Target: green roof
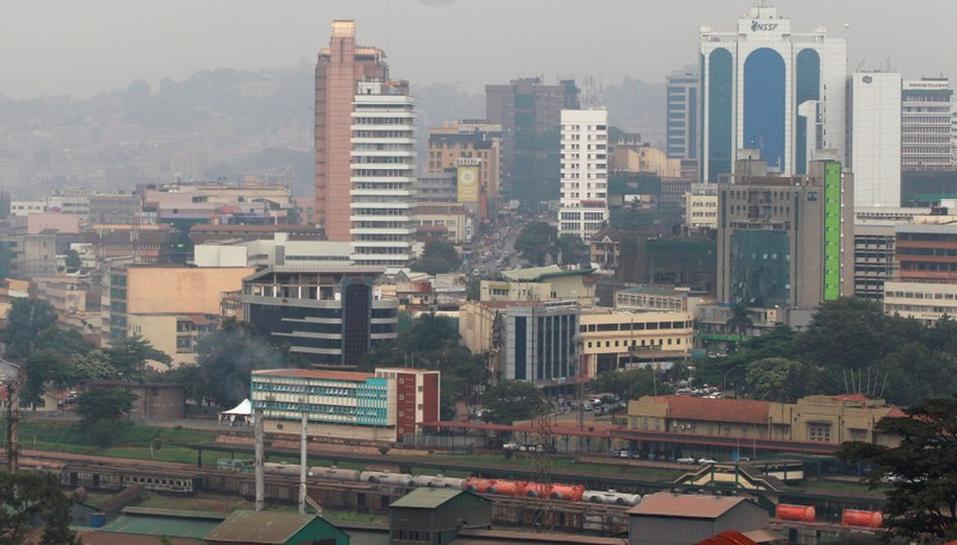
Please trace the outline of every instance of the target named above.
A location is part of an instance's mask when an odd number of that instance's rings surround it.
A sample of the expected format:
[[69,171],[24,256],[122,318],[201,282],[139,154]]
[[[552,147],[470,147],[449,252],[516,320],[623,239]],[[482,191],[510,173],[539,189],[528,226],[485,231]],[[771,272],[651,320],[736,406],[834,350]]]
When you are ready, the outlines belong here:
[[557,265],[551,265],[547,266],[510,270],[501,273],[507,280],[514,281],[525,281],[529,282],[540,281],[549,278],[578,275],[584,276],[592,273],[593,269],[588,268],[564,270]]
[[436,508],[456,497],[467,492],[460,490],[441,488],[416,488],[411,492],[395,501],[390,504],[391,507],[403,508],[432,509]]
[[153,536],[159,536],[202,539],[222,522],[224,515],[215,513],[175,510],[140,510],[151,512],[147,513],[138,512],[130,513],[124,510],[123,514],[96,531],[101,532]]
[[213,531],[204,537],[209,541],[220,542],[231,542],[265,544],[283,544],[316,519],[322,521],[331,527],[336,528],[317,515],[311,514],[301,515],[295,512],[267,511],[258,512],[246,510],[234,512]]

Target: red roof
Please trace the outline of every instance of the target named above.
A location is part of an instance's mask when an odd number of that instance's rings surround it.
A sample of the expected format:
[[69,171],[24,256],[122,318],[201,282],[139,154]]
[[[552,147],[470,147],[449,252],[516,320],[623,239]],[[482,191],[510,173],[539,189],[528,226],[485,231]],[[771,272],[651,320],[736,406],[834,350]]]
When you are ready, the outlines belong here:
[[733,530],[727,530],[700,542],[696,545],[757,545],[757,543],[740,532]]
[[735,399],[712,399],[696,397],[671,395],[655,397],[656,402],[668,404],[667,417],[675,419],[720,422],[731,422],[753,424],[768,424],[770,403],[766,401]]
[[375,376],[371,373],[340,371],[334,371],[303,369],[268,369],[252,371],[254,375],[285,377],[310,379],[319,380],[332,380],[362,382]]
[[739,504],[746,501],[745,497],[735,496],[695,495],[691,494],[676,494],[669,492],[660,492],[644,496],[642,502],[628,510],[629,515],[647,516],[716,519]]
[[853,394],[844,394],[833,396],[834,399],[838,401],[867,401],[868,399],[866,395],[859,393],[855,393]]
[[[898,418],[907,417],[907,414],[901,409],[897,407],[893,407],[885,416],[891,418]],[[951,543],[954,545],[957,545],[957,541]],[[950,543],[945,545],[951,545]]]

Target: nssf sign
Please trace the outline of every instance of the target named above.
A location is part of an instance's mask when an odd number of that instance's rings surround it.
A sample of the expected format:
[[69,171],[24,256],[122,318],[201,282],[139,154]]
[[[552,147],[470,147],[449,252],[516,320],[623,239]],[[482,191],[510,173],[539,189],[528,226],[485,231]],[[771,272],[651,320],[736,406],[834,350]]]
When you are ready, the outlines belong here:
[[752,20],[750,27],[752,32],[765,31],[773,31],[777,29],[780,23],[772,22],[764,22],[757,20]]

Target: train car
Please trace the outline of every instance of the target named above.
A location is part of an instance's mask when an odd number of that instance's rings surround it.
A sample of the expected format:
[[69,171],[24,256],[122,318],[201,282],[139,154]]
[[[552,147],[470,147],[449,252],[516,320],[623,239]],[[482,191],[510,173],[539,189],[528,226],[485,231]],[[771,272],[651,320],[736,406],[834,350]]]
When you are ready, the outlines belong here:
[[553,499],[563,500],[577,502],[581,501],[585,490],[584,486],[576,485],[554,484],[550,488],[549,497]]
[[300,474],[300,466],[296,464],[277,463],[271,462],[265,462],[263,465],[264,472],[268,474],[274,474],[298,477]]
[[408,487],[412,487],[414,483],[414,479],[412,475],[407,474],[386,472],[374,471],[362,471],[359,477],[360,481],[365,482],[385,484]]
[[780,504],[776,506],[775,515],[776,519],[803,522],[815,522],[816,518],[816,513],[815,508],[811,506],[788,504]]
[[504,480],[495,480],[489,488],[487,492],[493,494],[516,497],[524,496],[526,493],[528,483],[522,481]]
[[593,490],[586,490],[582,493],[581,501],[586,502],[614,505],[629,505],[634,506],[641,502],[641,496],[637,494],[622,493],[612,490],[607,491]]
[[311,477],[323,479],[342,481],[349,481],[356,482],[360,480],[360,471],[345,469],[334,467],[326,467],[317,466],[309,468],[309,474]]
[[877,511],[871,511],[848,509],[843,509],[841,522],[843,526],[852,526],[874,528],[881,528],[883,521],[883,516],[881,512]]
[[469,477],[465,482],[464,490],[480,493],[488,493],[495,481],[476,477]]
[[466,480],[464,479],[451,478],[440,475],[433,476],[429,475],[422,475],[414,477],[413,482],[416,487],[439,488],[444,488],[464,490],[466,485]]

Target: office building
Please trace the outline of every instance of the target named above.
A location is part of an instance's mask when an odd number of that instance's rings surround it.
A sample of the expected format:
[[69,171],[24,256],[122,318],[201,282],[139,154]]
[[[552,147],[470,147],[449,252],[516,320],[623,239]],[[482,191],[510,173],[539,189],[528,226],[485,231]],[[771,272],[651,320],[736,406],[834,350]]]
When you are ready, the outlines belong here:
[[697,154],[699,141],[697,132],[699,117],[698,111],[699,103],[699,67],[695,65],[687,65],[680,69],[672,71],[666,78],[666,90],[667,100],[666,113],[667,117],[666,134],[667,141],[666,150],[668,158],[683,159],[697,159]]
[[31,215],[45,212],[47,208],[47,201],[32,201],[18,200],[10,202],[10,216],[17,217],[25,217]]
[[286,346],[290,352],[306,359],[315,366],[338,368],[355,367],[374,344],[397,339],[398,300],[394,298],[375,298],[372,286],[375,276],[381,272],[377,267],[358,267],[354,265],[329,266],[287,265],[269,267],[245,278],[242,283],[243,318],[275,344]]
[[288,224],[289,209],[293,207],[291,191],[287,184],[265,182],[253,177],[248,177],[237,183],[218,181],[175,182],[168,184],[152,184],[141,186],[140,192],[143,196],[144,208],[156,216],[158,221],[168,222],[183,221],[191,223],[199,222],[220,223],[261,224]]
[[684,193],[684,211],[685,227],[690,230],[710,229],[713,230],[717,228],[717,218],[718,196],[715,194],[698,194],[691,192]]
[[855,72],[850,78],[848,87],[850,104],[849,111],[849,168],[854,175],[855,182],[854,207],[899,207],[901,202],[901,119],[901,75],[896,73],[868,72]]
[[[408,93],[408,82],[365,80],[357,83],[357,93],[354,98],[351,177],[352,190],[349,203],[351,224],[350,233],[353,250],[353,262],[358,265],[384,268],[392,266],[404,266],[412,260],[412,238],[414,231],[412,213],[415,178],[415,157],[413,131],[414,114],[412,100]],[[330,240],[337,239],[327,229]]]
[[578,333],[579,327],[579,307],[575,301],[550,301],[546,302],[512,303],[504,308],[499,334],[501,339],[501,358],[497,375],[498,380],[515,380],[526,381],[542,387],[572,383],[584,376],[579,357]]
[[844,157],[845,144],[846,44],[844,38],[829,38],[823,26],[806,33],[792,32],[790,19],[778,15],[776,8],[762,3],[754,6],[738,20],[736,32],[716,32],[705,26],[700,31],[701,79],[702,83],[701,172],[703,181],[718,182],[720,176],[732,173],[743,149],[756,149],[771,169],[785,175],[804,175],[816,149],[834,149],[840,157]]
[[290,240],[288,233],[277,232],[272,239],[263,240],[241,241],[230,243],[208,243],[195,245],[193,264],[199,267],[247,266],[259,268],[277,265],[300,264],[315,266],[349,264],[351,260],[351,243],[319,240]]
[[315,72],[315,198],[314,221],[323,227],[329,240],[351,241],[351,176],[353,124],[352,113],[358,82],[364,80],[388,80],[388,72],[384,51],[378,48],[358,46],[355,39],[356,23],[349,20],[337,20],[332,23],[330,45],[319,52]]
[[[475,121],[465,120],[458,123],[430,129],[429,134],[428,169],[430,173],[436,174],[463,167],[463,172],[457,172],[463,191],[458,192],[457,201],[468,202],[473,192],[481,204],[478,209],[487,211],[490,203],[494,204],[500,197],[503,129],[501,125]],[[475,171],[470,171],[469,167],[474,167]]]
[[299,434],[303,413],[307,414],[308,422],[307,433],[314,436],[395,442],[407,435],[414,435],[417,423],[439,421],[440,393],[440,372],[432,370],[376,368],[374,373],[295,369],[253,370],[251,377],[251,400],[255,408],[263,409],[264,425],[266,432]]
[[881,300],[884,296],[884,286],[887,281],[895,278],[896,274],[895,244],[896,240],[894,225],[882,225],[856,224],[854,228],[854,295],[860,299]]
[[951,168],[954,164],[951,148],[952,116],[952,98],[953,92],[947,78],[924,78],[920,80],[903,81],[901,110],[902,118],[901,126],[902,134],[901,162],[903,170],[935,170]]
[[917,224],[902,224],[895,227],[896,280],[923,282],[933,282],[957,284],[957,225]]
[[904,318],[916,319],[927,325],[931,325],[945,316],[952,318],[957,317],[957,284],[951,284],[928,282],[914,282],[886,281],[883,286],[883,298],[884,312],[889,315],[898,315]]
[[743,304],[754,307],[784,307],[813,309],[823,302],[851,295],[853,291],[853,176],[843,173],[838,161],[814,161],[808,177],[765,176],[763,162],[741,161],[731,184],[721,184],[719,192],[718,239],[718,301]]
[[480,285],[480,300],[484,302],[509,301],[543,301],[551,299],[576,300],[581,306],[592,306],[595,301],[595,293],[594,282],[591,277],[593,269],[574,269],[564,270],[555,264],[548,266],[502,271],[503,280],[481,280]]
[[649,366],[668,367],[677,362],[687,360],[693,347],[694,333],[693,320],[687,311],[631,311],[601,307],[591,307],[580,311],[580,343],[582,356],[583,376],[594,377],[601,373],[622,369]]
[[143,208],[141,195],[121,193],[93,193],[89,198],[89,221],[94,224],[127,225],[150,223],[143,215]]
[[602,109],[586,110],[561,110],[561,153],[559,225],[559,235],[574,235],[585,241],[600,230],[608,220],[608,189],[607,110]]
[[510,198],[535,202],[559,199],[559,190],[555,183],[560,175],[559,144],[560,112],[564,109],[579,109],[579,91],[573,80],[565,80],[553,85],[545,84],[541,78],[524,78],[513,80],[508,84],[486,85],[486,123],[502,125],[502,186],[500,192]]

